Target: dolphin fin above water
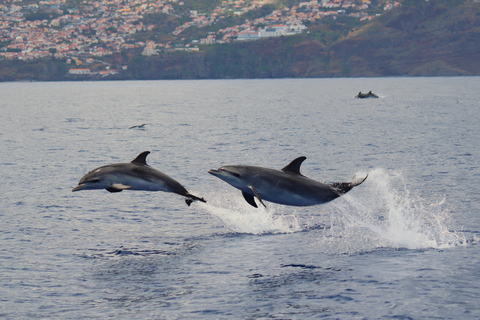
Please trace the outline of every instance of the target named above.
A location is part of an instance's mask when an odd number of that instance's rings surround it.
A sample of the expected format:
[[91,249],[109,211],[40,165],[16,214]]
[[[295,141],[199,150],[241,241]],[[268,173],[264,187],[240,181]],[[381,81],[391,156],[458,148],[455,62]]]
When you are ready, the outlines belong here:
[[300,167],[304,160],[306,160],[306,157],[304,156],[300,156],[302,157],[299,157],[290,162],[288,165],[283,168],[282,167],[282,171],[287,173],[288,172],[301,175],[300,171]]
[[316,181],[306,177],[300,173],[300,167],[306,157],[302,156],[295,159],[282,169],[280,170],[254,166],[230,165],[221,167],[217,170],[213,169],[208,170],[209,173],[223,180],[241,191],[244,198],[247,202],[254,207],[258,207],[255,201],[255,197],[265,207],[264,200],[284,205],[299,206],[308,206],[326,203],[339,197],[365,181],[368,176],[362,179],[353,178],[351,182],[346,182],[327,184]]
[[146,158],[150,152],[146,151],[141,153],[133,160],[129,163],[121,163],[106,165],[92,170],[81,178],[77,186],[72,189],[73,192],[83,190],[105,189],[112,193],[117,193],[126,190],[161,191],[175,193],[186,197],[186,204],[190,206],[193,201],[207,202],[202,198],[198,197],[191,194],[177,181],[161,172],[149,166],[146,162]]
[[140,153],[135,159],[131,161],[131,163],[143,165],[147,165],[146,160],[146,158],[150,152],[151,151],[143,151],[145,152]]

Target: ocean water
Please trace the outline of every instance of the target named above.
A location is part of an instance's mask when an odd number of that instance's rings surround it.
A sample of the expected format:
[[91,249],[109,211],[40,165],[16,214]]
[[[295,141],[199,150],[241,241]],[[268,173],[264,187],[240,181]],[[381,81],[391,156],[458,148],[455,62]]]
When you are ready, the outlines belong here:
[[[0,203],[0,318],[11,319],[480,319],[480,182],[480,77],[458,78],[391,78],[98,82],[54,83],[0,83],[1,198]],[[368,175],[367,180],[344,196],[324,205],[309,207],[289,207],[266,202],[267,209],[249,207],[239,191],[206,172],[231,163],[280,168],[302,154],[307,157],[301,172],[312,179],[328,182],[348,181],[354,176]],[[101,165],[129,161],[145,150],[151,151],[146,162],[182,183],[190,192],[209,201],[186,206],[181,196],[162,192],[125,191],[113,194],[103,190],[70,192],[84,174]],[[377,93],[380,99],[353,99],[359,90]]]

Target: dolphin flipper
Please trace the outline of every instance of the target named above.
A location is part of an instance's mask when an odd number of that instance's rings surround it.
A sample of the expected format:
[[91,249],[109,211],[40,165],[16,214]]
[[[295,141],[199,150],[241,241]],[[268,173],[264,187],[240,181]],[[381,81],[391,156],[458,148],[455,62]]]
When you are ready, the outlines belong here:
[[250,187],[250,188],[261,204],[266,208],[267,208],[265,204],[263,202],[256,189],[252,187]]
[[256,208],[258,208],[257,204],[255,202],[254,198],[257,197],[257,198],[262,205],[266,208],[267,208],[265,204],[264,204],[257,191],[252,187],[250,187],[255,196],[255,197],[252,195],[243,191],[242,190],[242,195],[243,195],[245,200],[252,206]]
[[248,193],[242,191],[242,195],[243,195],[245,200],[252,206],[256,208],[258,208],[258,207],[254,200],[254,196]]

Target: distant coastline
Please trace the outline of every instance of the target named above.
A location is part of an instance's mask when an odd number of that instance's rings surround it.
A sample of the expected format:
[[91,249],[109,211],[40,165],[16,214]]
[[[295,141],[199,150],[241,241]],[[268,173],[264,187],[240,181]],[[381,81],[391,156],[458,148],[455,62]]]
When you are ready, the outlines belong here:
[[303,32],[252,40],[245,34],[245,40],[225,43],[198,45],[195,50],[155,50],[155,54],[142,54],[142,50],[127,50],[101,60],[78,57],[65,60],[51,57],[27,60],[0,60],[0,81],[73,81],[98,80],[204,79],[265,78],[309,78],[354,77],[415,76],[475,76],[480,74],[480,3],[475,1],[454,1],[432,0],[428,2],[407,1],[372,20],[360,23],[348,16],[337,16],[333,19],[323,19],[320,24],[311,25]]

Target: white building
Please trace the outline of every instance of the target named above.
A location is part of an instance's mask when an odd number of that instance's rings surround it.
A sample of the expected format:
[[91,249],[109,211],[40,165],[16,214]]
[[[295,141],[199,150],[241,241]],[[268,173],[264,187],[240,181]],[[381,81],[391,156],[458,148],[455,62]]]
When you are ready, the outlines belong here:
[[304,31],[307,27],[301,23],[296,23],[276,25],[271,25],[259,30],[258,32],[249,29],[242,31],[237,34],[237,40],[255,40],[261,38],[275,37],[282,36],[298,34]]
[[81,68],[77,68],[75,69],[69,69],[69,74],[76,75],[87,75],[91,74],[91,73],[90,69]]
[[237,40],[255,40],[259,38],[259,32],[250,30],[246,30],[239,32],[237,36]]

